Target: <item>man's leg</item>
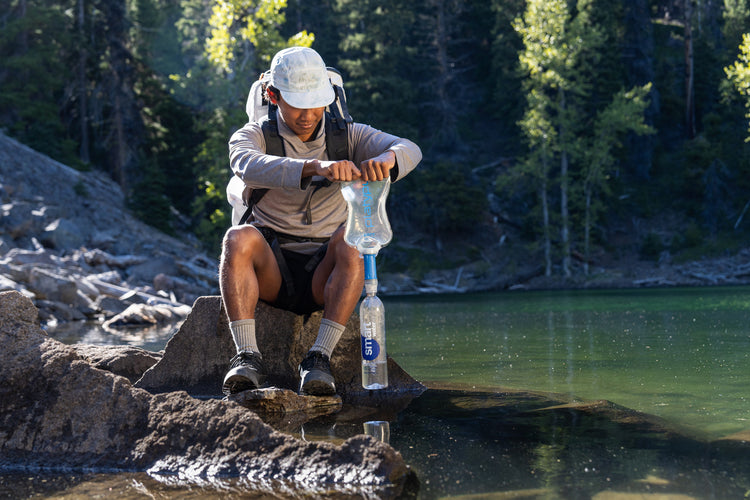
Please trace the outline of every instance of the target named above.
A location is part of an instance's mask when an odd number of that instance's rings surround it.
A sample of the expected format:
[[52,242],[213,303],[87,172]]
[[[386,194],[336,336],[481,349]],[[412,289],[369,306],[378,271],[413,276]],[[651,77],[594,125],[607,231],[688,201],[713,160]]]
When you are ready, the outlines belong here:
[[229,394],[258,387],[262,384],[265,376],[255,334],[255,310],[259,298],[269,301],[275,300],[278,294],[282,279],[272,251],[260,232],[251,225],[231,227],[227,232],[223,242],[219,271],[221,295],[229,320],[229,327],[237,349],[237,355],[232,360],[230,369],[224,379],[223,392]]
[[308,394],[327,395],[335,393],[335,387],[330,370],[330,357],[343,332],[348,321],[361,295],[364,284],[364,265],[358,251],[347,245],[343,238],[345,228],[341,227],[332,236],[325,256],[315,271],[312,282],[313,296],[317,303],[324,305],[323,317],[315,343],[300,366],[300,392]]

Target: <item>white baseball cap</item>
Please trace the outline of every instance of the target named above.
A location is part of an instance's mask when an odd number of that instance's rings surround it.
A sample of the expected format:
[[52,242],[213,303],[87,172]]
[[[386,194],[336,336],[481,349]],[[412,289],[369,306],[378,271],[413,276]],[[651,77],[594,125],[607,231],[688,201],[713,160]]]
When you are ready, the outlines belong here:
[[321,57],[315,50],[305,47],[292,47],[279,51],[274,57],[271,64],[271,77],[270,84],[280,91],[282,97],[290,105],[296,108],[305,109],[324,107],[332,103],[335,97],[334,91],[329,79],[326,67]]

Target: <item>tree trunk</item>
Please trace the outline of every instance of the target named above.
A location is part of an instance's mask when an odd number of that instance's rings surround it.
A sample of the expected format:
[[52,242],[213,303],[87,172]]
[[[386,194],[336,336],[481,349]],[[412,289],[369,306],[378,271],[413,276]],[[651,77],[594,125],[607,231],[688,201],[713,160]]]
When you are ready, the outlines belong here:
[[[560,204],[561,226],[562,262],[562,269],[564,277],[571,277],[570,265],[571,261],[571,253],[569,237],[569,218],[568,195],[568,171],[569,161],[568,154],[564,145],[561,154],[560,171]],[[561,114],[564,114],[566,105],[566,97],[564,89],[560,89],[559,94]],[[563,144],[565,144],[565,134],[564,125],[561,125],[560,135]]]
[[585,188],[585,206],[584,229],[584,259],[583,266],[585,275],[588,276],[589,272],[590,244],[591,213],[592,188],[590,185]]
[[540,188],[540,196],[542,205],[543,227],[545,270],[545,276],[550,277],[552,273],[551,239],[550,228],[550,222],[549,209],[547,195],[547,181],[545,177]]
[[85,164],[90,163],[89,147],[88,120],[88,106],[87,83],[86,73],[87,65],[87,51],[85,41],[85,0],[78,0],[78,19],[79,51],[78,72],[77,76],[78,82],[78,102],[81,140],[79,154],[81,161]]
[[688,139],[694,138],[696,133],[695,120],[694,81],[694,66],[693,47],[692,32],[693,0],[684,0],[684,10],[685,14],[684,27],[685,72],[685,118],[686,132]]
[[[621,0],[625,13],[625,45],[623,49],[623,55],[626,71],[626,87],[640,86],[655,81],[654,56],[654,39],[649,8],[649,2],[645,0]],[[629,164],[633,166],[636,176],[643,180],[649,179],[653,160],[653,153],[655,142],[653,135],[637,135],[632,133],[627,135],[625,150],[629,158]],[[652,126],[659,111],[659,92],[655,87],[651,89],[650,102],[645,114],[645,122]]]

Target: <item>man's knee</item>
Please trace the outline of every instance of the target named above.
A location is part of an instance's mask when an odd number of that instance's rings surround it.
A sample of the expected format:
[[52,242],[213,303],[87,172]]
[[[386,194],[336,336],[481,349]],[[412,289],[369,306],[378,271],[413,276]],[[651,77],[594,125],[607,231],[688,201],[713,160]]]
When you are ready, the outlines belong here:
[[266,241],[257,229],[250,225],[231,226],[225,233],[222,244],[222,253],[251,252]]

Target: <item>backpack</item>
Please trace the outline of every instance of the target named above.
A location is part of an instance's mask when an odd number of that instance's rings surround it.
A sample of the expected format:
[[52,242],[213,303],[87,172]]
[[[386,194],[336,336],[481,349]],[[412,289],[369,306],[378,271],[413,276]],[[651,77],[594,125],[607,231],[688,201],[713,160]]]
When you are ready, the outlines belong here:
[[[335,99],[326,109],[324,120],[328,159],[334,161],[348,159],[347,125],[354,121],[348,111],[342,76],[335,68],[327,67],[328,75],[334,89]],[[266,144],[266,154],[277,156],[285,156],[283,141],[278,132],[277,107],[266,99],[266,88],[270,81],[270,69],[260,75],[259,79],[254,82],[249,92],[246,104],[246,111],[249,122],[260,122]],[[232,225],[240,225],[246,223],[252,214],[252,208],[268,192],[267,188],[255,189],[247,185],[237,175],[232,175],[226,189],[228,201],[232,207]],[[330,185],[330,180],[311,182],[312,189],[318,189],[325,185]]]

